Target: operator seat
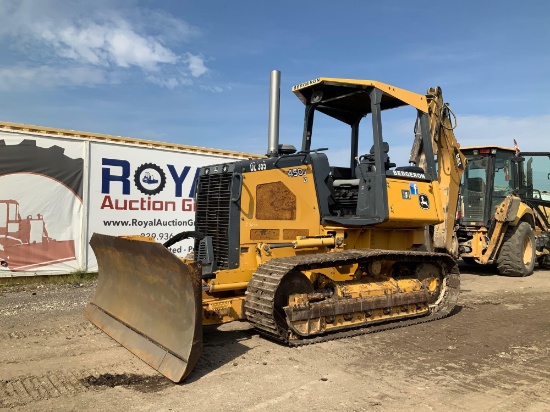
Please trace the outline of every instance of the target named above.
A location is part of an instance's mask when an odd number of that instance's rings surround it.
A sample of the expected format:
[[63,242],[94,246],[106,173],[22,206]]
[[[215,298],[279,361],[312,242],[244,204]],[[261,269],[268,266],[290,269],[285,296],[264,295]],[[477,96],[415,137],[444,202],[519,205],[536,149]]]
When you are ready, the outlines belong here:
[[469,178],[467,181],[467,186],[469,191],[479,192],[484,193],[485,191],[485,183],[482,177],[475,177],[473,178]]
[[[391,162],[388,154],[389,150],[389,144],[383,141],[382,146],[383,155],[382,153],[382,160],[386,171],[391,168],[396,166],[396,164]],[[358,168],[361,164],[374,165],[374,144],[370,150],[369,154],[362,155],[359,159],[359,163]],[[357,169],[357,175],[359,175],[359,169]]]

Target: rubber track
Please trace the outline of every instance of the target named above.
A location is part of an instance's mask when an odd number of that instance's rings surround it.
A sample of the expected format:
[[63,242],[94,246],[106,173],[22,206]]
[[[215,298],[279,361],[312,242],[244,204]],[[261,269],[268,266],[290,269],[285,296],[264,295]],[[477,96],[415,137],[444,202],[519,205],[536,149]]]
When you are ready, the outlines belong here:
[[[289,257],[271,260],[259,266],[248,285],[245,302],[245,312],[248,320],[260,333],[268,338],[293,346],[300,346],[361,335],[423,323],[443,318],[449,315],[456,304],[458,299],[460,280],[457,264],[449,255],[438,253],[414,251],[395,251],[368,249],[356,249],[338,252]],[[347,330],[329,333],[319,336],[289,340],[286,331],[278,326],[275,318],[276,314],[274,307],[274,295],[281,281],[286,274],[293,271],[299,271],[353,264],[358,263],[362,264],[379,258],[400,262],[440,263],[446,268],[447,272],[442,285],[442,295],[437,304],[432,306],[429,315],[381,324],[355,328]]]

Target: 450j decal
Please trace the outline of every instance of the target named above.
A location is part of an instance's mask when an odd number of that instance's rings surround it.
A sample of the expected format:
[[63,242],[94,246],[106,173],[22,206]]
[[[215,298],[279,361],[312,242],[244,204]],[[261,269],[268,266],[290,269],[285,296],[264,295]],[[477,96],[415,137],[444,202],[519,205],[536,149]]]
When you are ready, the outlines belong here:
[[287,174],[289,177],[297,177],[306,176],[307,172],[307,169],[303,168],[294,168],[289,170]]

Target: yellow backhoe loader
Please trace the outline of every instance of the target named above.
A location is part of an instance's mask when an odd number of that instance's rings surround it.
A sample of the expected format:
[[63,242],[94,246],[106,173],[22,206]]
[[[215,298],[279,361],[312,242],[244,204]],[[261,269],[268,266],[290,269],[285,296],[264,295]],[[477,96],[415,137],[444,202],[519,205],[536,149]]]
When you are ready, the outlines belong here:
[[[329,78],[318,78],[295,86],[291,89],[306,106],[301,150],[279,143],[278,130],[280,72],[271,72],[269,136],[267,158],[202,167],[197,181],[195,231],[182,233],[163,245],[147,238],[93,235],[91,243],[100,267],[96,294],[84,313],[97,326],[175,383],[183,380],[192,370],[202,349],[202,326],[246,319],[265,337],[293,346],[317,342],[433,320],[447,316],[455,306],[459,291],[459,276],[455,258],[458,252],[454,229],[459,190],[464,161],[452,129],[449,107],[444,103],[440,87],[430,89],[425,96],[376,81]],[[331,167],[323,148],[314,148],[314,114],[350,127],[348,167]],[[398,167],[389,158],[390,147],[382,128],[387,110],[409,106],[412,149],[409,164]],[[167,249],[175,242],[192,236],[195,240],[194,259],[180,259]],[[429,249],[425,243],[425,227],[434,227]],[[370,149],[366,154],[359,151],[360,142]],[[334,136],[339,150],[344,144]]]
[[476,146],[461,149],[468,160],[462,182],[457,234],[460,255],[464,262],[471,265],[496,265],[500,274],[508,276],[526,276],[533,273],[536,260],[541,265],[547,265],[549,260],[550,240],[550,152],[519,152],[517,149],[497,146]]

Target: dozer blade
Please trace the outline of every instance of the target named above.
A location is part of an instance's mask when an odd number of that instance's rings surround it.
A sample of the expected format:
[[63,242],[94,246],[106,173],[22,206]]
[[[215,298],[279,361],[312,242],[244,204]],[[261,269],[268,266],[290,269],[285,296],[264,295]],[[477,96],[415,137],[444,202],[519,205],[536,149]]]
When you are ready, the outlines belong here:
[[201,284],[199,266],[186,264],[159,243],[109,236],[95,233],[90,242],[98,263],[98,284],[94,298],[85,309],[85,316],[94,324],[145,362],[174,382],[180,382],[189,375],[197,361],[202,349],[201,296]]

